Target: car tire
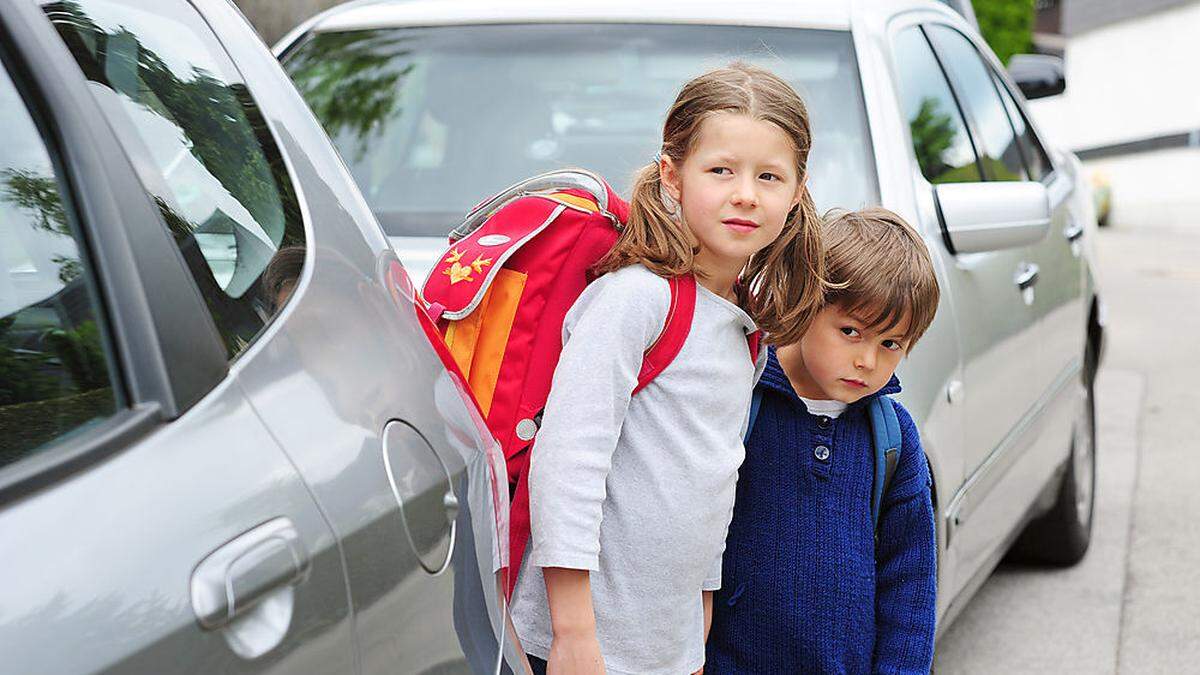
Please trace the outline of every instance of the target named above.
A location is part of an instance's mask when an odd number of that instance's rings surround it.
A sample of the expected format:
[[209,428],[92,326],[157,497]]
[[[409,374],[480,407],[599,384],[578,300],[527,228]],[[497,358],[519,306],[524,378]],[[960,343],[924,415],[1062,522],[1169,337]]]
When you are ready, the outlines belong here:
[[1084,377],[1078,384],[1078,399],[1069,457],[1057,498],[1051,510],[1030,523],[1014,544],[1010,556],[1020,561],[1046,563],[1062,566],[1070,566],[1082,560],[1090,544],[1092,524],[1094,519],[1096,460],[1094,393],[1090,377]]

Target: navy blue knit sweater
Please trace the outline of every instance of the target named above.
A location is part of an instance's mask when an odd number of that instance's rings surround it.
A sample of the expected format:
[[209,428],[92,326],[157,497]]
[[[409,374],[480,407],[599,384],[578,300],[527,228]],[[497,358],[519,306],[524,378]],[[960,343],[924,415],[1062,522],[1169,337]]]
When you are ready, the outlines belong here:
[[[936,547],[929,472],[915,425],[906,410],[896,402],[903,442],[901,458],[881,511],[879,539],[875,541],[870,505],[874,462],[866,398],[853,404],[836,419],[810,415],[790,384],[772,349],[761,381],[762,403],[739,476],[735,507],[724,556],[722,589],[715,594],[713,623],[707,649],[706,673],[925,673],[931,668],[936,614]],[[899,381],[894,378],[878,395],[899,392]],[[824,462],[816,457],[818,445],[830,449]]]

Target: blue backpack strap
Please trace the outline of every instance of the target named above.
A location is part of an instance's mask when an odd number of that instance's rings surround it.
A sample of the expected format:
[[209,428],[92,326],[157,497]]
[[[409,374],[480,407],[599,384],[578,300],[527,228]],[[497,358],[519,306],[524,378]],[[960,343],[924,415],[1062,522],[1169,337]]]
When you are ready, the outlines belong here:
[[752,431],[761,405],[763,393],[756,385],[753,389],[747,428],[743,440],[745,445],[748,443]]
[[898,417],[893,403],[890,398],[884,395],[878,395],[869,403],[869,416],[871,425],[875,459],[874,466],[875,471],[871,507],[873,522],[877,534],[883,498],[894,476],[902,447],[902,441]]

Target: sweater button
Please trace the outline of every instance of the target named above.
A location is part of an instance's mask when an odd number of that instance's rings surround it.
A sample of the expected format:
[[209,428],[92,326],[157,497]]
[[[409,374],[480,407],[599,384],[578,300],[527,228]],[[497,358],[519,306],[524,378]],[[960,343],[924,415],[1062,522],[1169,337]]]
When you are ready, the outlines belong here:
[[814,448],[814,455],[816,459],[823,462],[828,460],[831,453],[830,448],[824,445],[819,445]]
[[818,427],[821,429],[827,429],[831,426],[832,420],[829,416],[820,416],[817,421]]

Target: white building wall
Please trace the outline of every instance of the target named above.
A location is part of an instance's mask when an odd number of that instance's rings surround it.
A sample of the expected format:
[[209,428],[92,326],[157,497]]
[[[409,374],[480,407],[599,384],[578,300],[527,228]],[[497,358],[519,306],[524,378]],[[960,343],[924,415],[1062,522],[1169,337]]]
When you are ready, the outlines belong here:
[[1065,52],[1067,90],[1063,95],[1031,102],[1031,107],[1039,125],[1061,145],[1074,150],[1192,130],[1200,127],[1200,1],[1127,20],[1068,37]]
[[[1067,37],[1065,52],[1067,90],[1062,95],[1030,102],[1030,109],[1041,131],[1059,147],[1078,150],[1200,129],[1200,2],[1194,2],[1112,24]],[[1087,171],[1101,176],[1112,188],[1111,224],[1118,227],[1198,227],[1200,219],[1200,147],[1185,147],[1084,161]]]

